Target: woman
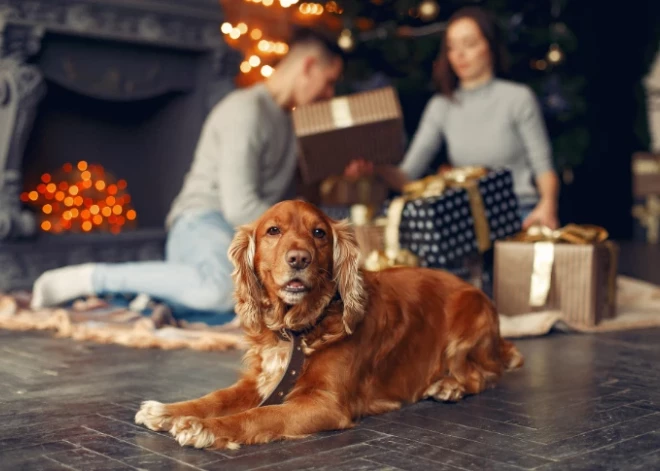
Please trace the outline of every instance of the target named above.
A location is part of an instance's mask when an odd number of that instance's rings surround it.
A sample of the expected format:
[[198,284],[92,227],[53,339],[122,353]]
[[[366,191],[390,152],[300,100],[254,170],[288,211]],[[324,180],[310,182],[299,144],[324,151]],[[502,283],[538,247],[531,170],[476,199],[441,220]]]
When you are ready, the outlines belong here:
[[559,183],[552,165],[550,144],[540,110],[531,88],[500,78],[504,71],[504,51],[495,21],[488,13],[477,7],[467,7],[457,12],[449,19],[440,55],[435,67],[434,76],[441,92],[428,103],[404,160],[398,167],[388,166],[373,168],[370,162],[354,161],[346,169],[346,176],[356,177],[376,172],[394,189],[400,191],[407,182],[420,178],[445,139],[447,144],[450,163],[454,166],[474,165],[509,168],[513,172],[515,192],[519,199],[524,229],[534,224],[542,224],[554,229],[558,227],[557,206]]

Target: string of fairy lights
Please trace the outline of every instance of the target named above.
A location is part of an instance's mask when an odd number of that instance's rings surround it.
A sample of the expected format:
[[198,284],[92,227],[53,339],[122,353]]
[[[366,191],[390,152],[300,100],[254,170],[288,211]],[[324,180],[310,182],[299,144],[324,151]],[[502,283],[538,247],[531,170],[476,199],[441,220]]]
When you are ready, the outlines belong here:
[[[268,9],[280,7],[283,11],[288,12],[291,21],[306,23],[323,20],[328,24],[330,17],[339,20],[331,25],[339,30],[338,45],[347,52],[353,50],[358,43],[387,38],[393,35],[404,38],[427,36],[443,32],[447,26],[445,21],[435,21],[440,12],[440,4],[435,0],[423,0],[415,7],[409,8],[408,16],[422,20],[428,24],[416,27],[393,25],[374,25],[371,21],[353,22],[340,19],[343,12],[342,7],[334,0],[323,3],[305,2],[298,0],[243,0],[243,4],[259,5]],[[221,30],[229,43],[241,50],[245,57],[239,68],[243,76],[238,78],[239,84],[248,85],[273,74],[276,60],[288,52],[288,46],[285,41],[265,37],[267,33],[259,27],[251,27],[242,11],[238,10],[237,16],[242,16],[239,21],[232,23],[228,21],[222,24]],[[530,67],[540,71],[562,63],[565,55],[557,42],[553,41],[545,57],[531,60]],[[557,0],[553,1],[553,16],[559,17],[558,4]],[[236,12],[236,0],[225,0],[232,3]]]
[[[227,21],[222,24],[220,29],[230,44],[240,50],[246,59],[240,64],[240,71],[245,76],[238,79],[245,84],[270,76],[274,70],[274,61],[288,52],[288,45],[283,41],[272,38],[266,38],[262,28],[250,26],[244,10],[236,7],[235,0],[226,0],[226,7],[234,10],[236,18],[235,22]],[[308,23],[321,19],[338,18],[344,13],[342,7],[334,0],[323,3],[311,2],[302,2],[298,0],[243,0],[243,4],[253,4],[268,8],[279,7],[288,12],[293,21]],[[353,49],[357,41],[366,41],[391,34],[381,28],[373,29],[371,24],[363,27],[359,33],[355,33],[340,20],[333,25],[342,30],[337,42],[346,52]],[[428,21],[435,19],[439,12],[439,4],[434,0],[424,0],[415,8],[411,8],[409,12],[410,16]],[[400,28],[396,33],[401,36],[409,36],[433,34],[444,29],[444,22],[417,28]]]

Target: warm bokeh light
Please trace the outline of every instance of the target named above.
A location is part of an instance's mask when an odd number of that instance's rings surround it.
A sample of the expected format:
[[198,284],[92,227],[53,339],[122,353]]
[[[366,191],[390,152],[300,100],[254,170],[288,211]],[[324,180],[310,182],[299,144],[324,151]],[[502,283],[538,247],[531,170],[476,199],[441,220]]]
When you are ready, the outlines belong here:
[[274,71],[274,70],[271,66],[265,65],[261,68],[261,73],[264,77],[268,77],[271,76]]
[[127,181],[123,179],[117,180],[101,166],[83,161],[75,163],[67,163],[58,171],[41,175],[40,182],[20,195],[21,201],[35,208],[39,212],[41,230],[51,233],[74,232],[108,232],[117,234],[126,229],[133,229],[137,223],[137,212],[129,205],[132,199],[126,191],[128,187]]

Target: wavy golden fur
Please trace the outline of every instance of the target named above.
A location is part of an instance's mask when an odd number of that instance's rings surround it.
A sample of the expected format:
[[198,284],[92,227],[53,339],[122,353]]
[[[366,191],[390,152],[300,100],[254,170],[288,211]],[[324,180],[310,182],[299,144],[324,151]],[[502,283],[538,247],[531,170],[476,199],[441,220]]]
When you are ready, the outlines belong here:
[[[418,268],[396,268],[378,272],[362,272],[358,265],[358,249],[349,224],[332,220],[314,206],[301,201],[286,201],[272,207],[256,223],[239,228],[228,254],[234,264],[236,307],[250,345],[241,378],[232,386],[191,401],[163,404],[153,401],[144,402],[135,420],[153,430],[167,430],[182,444],[198,447],[228,448],[304,436],[325,430],[350,428],[360,417],[388,412],[423,399],[458,402],[464,395],[476,394],[496,384],[504,370],[522,366],[524,360],[514,345],[500,337],[497,311],[484,293],[447,272]],[[277,385],[286,366],[288,346],[276,333],[283,328],[302,333],[306,360],[297,382],[282,404],[257,407]]]

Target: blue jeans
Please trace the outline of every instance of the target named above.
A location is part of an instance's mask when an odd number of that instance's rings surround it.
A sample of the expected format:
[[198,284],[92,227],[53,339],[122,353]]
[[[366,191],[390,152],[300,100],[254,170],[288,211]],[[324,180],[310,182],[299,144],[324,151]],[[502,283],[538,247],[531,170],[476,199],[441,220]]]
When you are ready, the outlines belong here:
[[181,216],[176,220],[168,234],[165,261],[119,263],[121,264],[98,264],[93,274],[93,286],[97,294],[127,294],[132,295],[145,294],[170,306],[177,317],[185,316],[189,321],[191,316],[221,314],[234,317],[233,284],[231,277],[233,266],[228,257],[227,252],[234,235],[234,228],[225,221],[220,213],[213,211],[192,211]]

